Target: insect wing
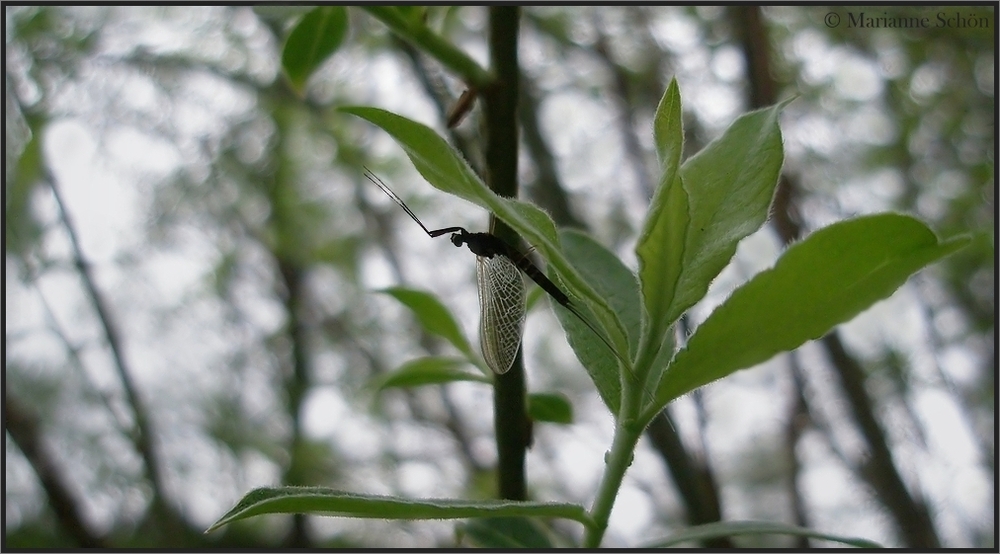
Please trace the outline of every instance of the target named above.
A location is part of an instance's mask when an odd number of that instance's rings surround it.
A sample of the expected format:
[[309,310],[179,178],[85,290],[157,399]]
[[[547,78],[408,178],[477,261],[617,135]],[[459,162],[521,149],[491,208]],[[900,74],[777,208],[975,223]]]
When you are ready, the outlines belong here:
[[504,374],[510,369],[520,346],[525,319],[526,303],[525,286],[519,270],[507,257],[498,254],[491,258],[477,257],[477,275],[481,312],[480,336],[482,353],[488,366],[497,374]]

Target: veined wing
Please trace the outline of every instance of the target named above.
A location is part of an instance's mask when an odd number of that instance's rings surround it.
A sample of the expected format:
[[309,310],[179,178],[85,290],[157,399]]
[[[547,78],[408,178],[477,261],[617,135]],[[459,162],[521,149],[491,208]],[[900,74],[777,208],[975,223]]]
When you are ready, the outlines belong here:
[[480,336],[482,353],[487,364],[496,374],[506,373],[512,365],[521,343],[526,311],[525,286],[520,272],[510,259],[500,254],[496,254],[491,258],[477,257],[477,275],[481,312]]

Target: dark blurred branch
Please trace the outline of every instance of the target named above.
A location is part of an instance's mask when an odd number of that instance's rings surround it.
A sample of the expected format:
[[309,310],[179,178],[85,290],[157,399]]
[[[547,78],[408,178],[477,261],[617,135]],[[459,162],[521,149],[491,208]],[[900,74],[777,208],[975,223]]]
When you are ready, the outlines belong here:
[[[694,525],[721,521],[722,512],[718,486],[714,479],[712,468],[707,458],[693,454],[692,449],[685,445],[677,431],[668,406],[657,415],[646,430],[646,434],[655,448],[660,454],[680,495],[686,511],[688,523]],[[706,451],[704,442],[705,430],[704,410],[699,391],[695,391],[692,396],[699,414],[698,429],[702,438],[701,451]],[[731,548],[735,546],[729,536],[703,541],[704,546],[710,548]],[[678,323],[680,336],[689,336],[691,332],[686,317],[682,317]]]
[[[763,23],[759,7],[733,7],[734,27],[742,45],[748,68],[749,98],[750,106],[756,108],[773,104],[777,98],[776,84],[771,71],[767,30]],[[786,421],[784,451],[789,472],[787,479],[788,494],[796,525],[807,527],[809,519],[798,483],[798,477],[801,467],[796,451],[804,427],[809,424],[807,403],[803,391],[804,385],[795,358],[790,357],[790,369],[795,387],[790,412]],[[797,205],[794,201],[795,190],[783,174],[780,179],[772,206],[773,223],[786,246],[799,235]],[[797,537],[795,547],[803,549],[810,548],[810,540],[805,537]]]
[[[441,80],[433,76],[421,56],[419,51],[411,44],[401,39],[396,39],[396,45],[408,58],[416,76],[438,111],[438,116],[442,122],[447,120],[452,100],[448,95],[445,87]],[[473,167],[481,174],[481,168],[477,167],[480,159],[473,149],[473,144],[454,128],[447,127],[447,131],[453,145]]]
[[[495,82],[481,89],[485,123],[485,140],[486,182],[495,193],[506,197],[516,197],[518,192],[518,150],[517,110],[519,91],[519,70],[517,53],[520,16],[520,8],[510,6],[491,6],[489,10],[489,45],[491,70],[496,76]],[[512,368],[505,374],[496,376],[494,391],[494,417],[498,456],[498,492],[501,498],[519,500],[527,499],[527,490],[524,465],[526,451],[531,441],[531,431],[526,409],[526,387],[522,350],[518,354]],[[517,234],[491,215],[491,231],[511,244],[518,244]]]
[[752,108],[758,108],[770,105],[776,102],[777,96],[777,85],[771,71],[769,36],[759,6],[733,6],[731,14],[735,30],[739,33],[748,68],[749,100]]
[[[285,290],[284,301],[285,311],[288,319],[287,330],[291,351],[291,374],[286,377],[285,382],[287,412],[291,421],[292,433],[289,442],[290,461],[283,478],[283,484],[296,486],[315,485],[304,478],[308,471],[301,464],[309,461],[302,458],[310,458],[304,452],[304,440],[302,426],[303,416],[302,409],[303,401],[311,386],[308,361],[307,334],[302,318],[302,307],[306,304],[303,278],[304,270],[295,262],[281,257],[280,253],[275,253],[282,284]],[[312,546],[308,533],[305,514],[294,514],[292,527],[285,539],[285,546],[292,548],[306,548]]]
[[[300,223],[303,209],[293,169],[288,161],[276,153],[270,172],[258,176],[266,192],[270,210],[264,234],[274,236],[275,240],[259,239],[262,245],[269,250],[277,270],[276,279],[287,322],[283,330],[288,346],[288,356],[281,362],[286,414],[292,429],[287,444],[289,460],[282,477],[282,484],[296,486],[316,485],[310,479],[313,460],[307,449],[303,429],[303,403],[311,387],[309,333],[305,317],[309,301],[306,283],[310,253],[309,246],[300,243],[302,230]],[[292,525],[283,542],[285,547],[302,548],[312,546],[306,523],[306,516],[300,513],[292,515]],[[275,111],[274,120],[278,130],[274,152],[285,152],[290,121],[286,112]]]
[[534,94],[531,81],[522,73],[518,110],[519,122],[523,131],[524,142],[528,153],[534,163],[537,173],[535,184],[528,192],[537,204],[548,211],[555,223],[560,226],[582,228],[586,226],[573,214],[564,188],[560,182],[554,157],[541,131],[537,116],[538,101]]
[[[674,483],[679,492],[685,507],[689,524],[696,525],[721,521],[721,509],[718,494],[718,488],[709,465],[691,455],[679,436],[668,410],[664,409],[653,420],[645,432],[653,446],[663,458]],[[731,548],[735,546],[727,536],[704,541],[704,546],[708,548]]]
[[165,523],[172,525],[180,522],[180,516],[168,505],[164,491],[160,466],[154,439],[154,433],[147,409],[132,379],[132,372],[124,357],[120,335],[114,322],[109,304],[97,287],[92,272],[91,266],[84,257],[77,234],[60,193],[55,177],[46,171],[46,177],[60,211],[60,216],[70,241],[74,260],[84,286],[96,312],[115,362],[114,368],[120,380],[135,421],[130,437],[144,463],[145,474],[153,491],[152,506],[163,517],[173,520]]
[[56,463],[54,457],[43,444],[38,419],[10,394],[5,384],[4,409],[4,422],[5,428],[11,438],[24,455],[36,474],[49,501],[48,505],[53,511],[66,533],[83,548],[105,548],[109,546],[97,533],[91,530],[81,515],[83,511],[79,501],[75,498]]
[[[937,548],[941,546],[926,505],[908,491],[893,461],[887,438],[876,417],[872,400],[864,389],[864,373],[859,364],[845,349],[836,332],[832,332],[821,340],[840,378],[841,387],[849,402],[853,416],[864,438],[869,454],[867,461],[855,470],[876,491],[878,499],[892,515],[903,540],[909,547],[924,548]],[[730,9],[735,28],[741,30],[742,45],[747,62],[752,108],[758,108],[775,103],[777,86],[772,73],[768,36],[760,8],[756,6],[738,6]],[[773,221],[784,242],[788,244],[798,239],[801,234],[795,200],[798,187],[784,174],[780,181],[773,208]]]
[[[788,360],[794,387],[794,398],[785,425],[785,439],[784,444],[786,461],[785,466],[789,468],[789,474],[787,478],[788,493],[794,518],[794,524],[803,527],[809,527],[810,522],[803,497],[798,485],[798,480],[802,470],[802,466],[797,456],[797,446],[804,430],[810,426],[811,418],[805,396],[805,384],[801,374],[801,369],[798,365],[798,358],[789,355]],[[808,537],[800,536],[795,538],[795,549],[805,549],[812,548]]]
[[601,28],[599,21],[595,21],[595,29],[597,33],[597,38],[594,51],[612,76],[612,89],[615,93],[618,116],[615,120],[618,124],[619,133],[622,138],[625,154],[631,164],[644,198],[652,198],[654,186],[646,169],[643,154],[644,150],[636,132],[635,113],[631,102],[632,94],[629,76],[624,68],[613,59],[610,50],[608,39]]
[[85,365],[80,355],[80,348],[74,345],[63,329],[55,315],[43,289],[37,286],[37,281],[33,279],[36,288],[35,292],[45,313],[49,329],[56,335],[63,344],[66,350],[70,365],[79,373],[81,380],[85,383],[83,388],[84,398],[93,397],[97,398],[117,426],[117,430],[124,435],[131,434],[130,423],[123,418],[119,410],[114,409],[112,396],[108,393],[97,388],[86,373]]
[[894,463],[885,433],[875,415],[872,401],[864,388],[865,374],[860,365],[845,349],[837,334],[831,333],[821,340],[840,378],[841,386],[848,400],[854,418],[864,438],[869,453],[856,470],[875,491],[879,500],[892,515],[905,543],[914,548],[940,548],[940,541],[936,534],[927,506],[920,500],[913,497],[907,489]]

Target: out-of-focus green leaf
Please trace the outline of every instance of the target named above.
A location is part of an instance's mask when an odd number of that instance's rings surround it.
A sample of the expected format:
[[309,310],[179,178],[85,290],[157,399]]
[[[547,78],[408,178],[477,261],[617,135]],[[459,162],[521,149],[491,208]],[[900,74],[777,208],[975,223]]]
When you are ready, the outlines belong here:
[[5,208],[4,212],[5,234],[5,247],[12,252],[23,254],[42,236],[42,226],[35,218],[28,206],[36,186],[41,183],[44,169],[44,162],[41,146],[42,130],[46,122],[43,117],[29,116],[24,119],[29,126],[30,134],[22,152],[16,161],[14,168],[5,184]]
[[402,5],[393,7],[400,15],[402,17],[416,24],[423,24],[428,10],[428,6],[408,5]]
[[664,404],[698,387],[742,369],[764,362],[778,353],[793,350],[806,341],[821,337],[837,324],[847,321],[879,300],[888,297],[914,272],[968,244],[970,239],[963,237],[941,242],[926,225],[909,216],[886,213],[839,222],[817,231],[785,252],[771,269],[761,272],[739,288],[698,327],[685,348],[678,352],[663,378],[657,392],[657,402]]
[[543,297],[547,295],[544,290],[537,286],[529,286],[526,297],[525,309],[529,314],[534,307]]
[[444,37],[432,31],[426,24],[426,8],[389,6],[371,3],[362,6],[368,13],[379,20],[400,37],[409,42],[424,54],[435,59],[467,83],[480,90],[488,88],[495,80],[493,74],[483,68],[463,50]]
[[347,28],[347,17],[346,8],[342,6],[322,6],[309,11],[294,27],[288,37],[282,52],[282,66],[293,88],[301,94],[310,76],[322,64],[339,48],[346,34]]
[[544,422],[563,424],[573,424],[573,407],[569,400],[563,395],[556,393],[533,393],[528,396],[528,414],[534,420]]
[[475,381],[487,383],[492,383],[491,379],[481,374],[462,371],[459,368],[468,364],[467,360],[452,358],[431,356],[417,359],[406,363],[398,369],[380,380],[376,388],[380,391],[389,388],[405,388],[436,384],[442,384],[459,381]]
[[651,543],[642,548],[664,548],[687,542],[694,542],[717,538],[744,535],[772,535],[776,534],[809,537],[846,544],[860,548],[877,549],[884,548],[880,544],[866,539],[846,537],[822,533],[806,528],[778,523],[757,521],[743,521],[739,522],[719,522],[690,527],[672,535],[668,538]]
[[434,296],[426,292],[400,287],[393,287],[378,291],[391,295],[411,310],[417,317],[421,325],[428,331],[446,339],[469,359],[473,361],[476,357],[469,342],[461,330],[455,318],[445,306]]
[[495,500],[415,499],[353,493],[322,487],[278,487],[274,488],[258,488],[248,493],[228,512],[205,532],[211,532],[231,522],[263,514],[296,513],[361,518],[418,520],[423,519],[459,519],[481,517],[520,517],[564,518],[580,522],[589,527],[595,525],[582,506],[564,503],[526,502]]

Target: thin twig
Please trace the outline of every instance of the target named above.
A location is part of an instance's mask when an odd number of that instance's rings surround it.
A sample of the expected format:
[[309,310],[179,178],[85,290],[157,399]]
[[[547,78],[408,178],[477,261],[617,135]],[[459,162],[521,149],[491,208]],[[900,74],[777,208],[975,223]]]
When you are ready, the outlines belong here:
[[124,357],[121,337],[114,321],[109,303],[97,287],[90,263],[86,261],[76,231],[59,190],[55,177],[46,170],[46,179],[52,191],[60,212],[60,217],[70,240],[74,261],[88,295],[93,305],[104,333],[114,361],[114,368],[120,380],[128,402],[133,412],[135,426],[130,434],[130,438],[144,462],[145,473],[153,492],[153,505],[165,508],[173,515],[173,510],[167,508],[152,424],[146,407],[132,379],[132,372]]

